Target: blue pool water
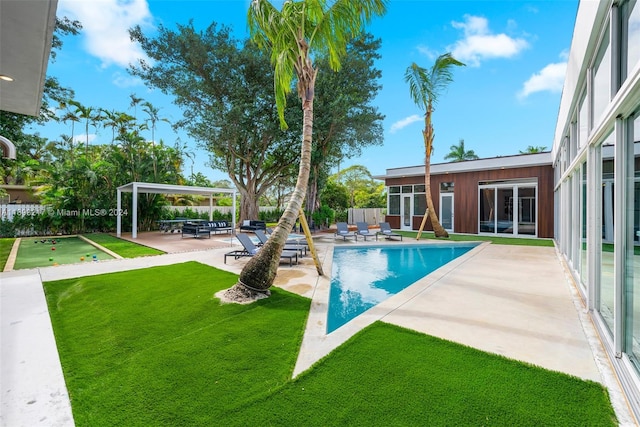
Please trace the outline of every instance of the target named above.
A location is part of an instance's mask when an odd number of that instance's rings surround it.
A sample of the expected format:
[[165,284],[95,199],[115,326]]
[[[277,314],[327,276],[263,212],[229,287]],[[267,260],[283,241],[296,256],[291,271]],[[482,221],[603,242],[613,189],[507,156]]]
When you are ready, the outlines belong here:
[[475,247],[479,243],[445,244],[354,247],[348,248],[336,247],[334,250],[326,333],[330,333],[365,311],[404,289],[413,283]]

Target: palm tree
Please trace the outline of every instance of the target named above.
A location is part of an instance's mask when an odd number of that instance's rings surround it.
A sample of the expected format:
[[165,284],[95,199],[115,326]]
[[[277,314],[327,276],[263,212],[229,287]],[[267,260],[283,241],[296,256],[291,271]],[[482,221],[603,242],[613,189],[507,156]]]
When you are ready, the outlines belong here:
[[295,75],[297,86],[297,93],[302,102],[303,118],[303,130],[299,171],[295,188],[272,236],[256,256],[252,257],[243,269],[235,288],[244,293],[266,292],[271,286],[275,277],[281,253],[302,207],[307,188],[310,170],[312,141],[314,88],[318,70],[313,64],[312,53],[327,54],[331,68],[335,71],[339,70],[341,58],[345,55],[348,42],[361,33],[365,25],[375,17],[385,14],[387,0],[315,0],[285,1],[280,12],[268,0],[253,0],[248,11],[248,24],[252,40],[271,54],[271,61],[274,68],[274,85],[277,109],[282,129],[288,128],[284,118],[287,94],[291,91]]
[[459,144],[457,145],[452,145],[450,148],[450,152],[443,158],[446,160],[450,160],[454,162],[457,162],[469,160],[474,160],[479,158],[473,150],[466,151],[464,144],[464,139],[460,139]]
[[61,102],[60,107],[66,109],[65,114],[60,118],[65,124],[67,121],[71,121],[71,141],[73,144],[75,122],[79,122],[79,118],[76,112],[70,110],[69,105],[72,102]]
[[546,146],[533,146],[529,145],[526,150],[522,151],[524,150],[519,151],[520,154],[532,154],[544,152],[547,148]]
[[462,66],[466,65],[457,60],[449,53],[445,53],[437,58],[433,66],[429,69],[423,68],[414,63],[408,67],[405,73],[405,81],[409,84],[411,96],[417,106],[425,111],[425,128],[422,130],[425,150],[425,186],[428,214],[436,237],[448,237],[448,233],[442,226],[435,211],[431,194],[430,165],[431,156],[433,148],[434,134],[432,119],[433,108],[442,90],[446,88],[449,83],[453,81],[452,66]]
[[141,103],[143,100],[142,98],[138,98],[135,94],[136,93],[132,93],[128,96],[130,96],[131,102],[130,101],[130,106],[134,108],[134,118],[137,119],[137,105]]
[[75,112],[78,118],[85,120],[86,147],[87,155],[88,153],[89,141],[89,136],[88,129],[90,124],[97,128],[97,123],[100,118],[100,113],[93,107],[88,106],[88,107],[82,105],[80,102],[72,100],[68,102],[75,107]]

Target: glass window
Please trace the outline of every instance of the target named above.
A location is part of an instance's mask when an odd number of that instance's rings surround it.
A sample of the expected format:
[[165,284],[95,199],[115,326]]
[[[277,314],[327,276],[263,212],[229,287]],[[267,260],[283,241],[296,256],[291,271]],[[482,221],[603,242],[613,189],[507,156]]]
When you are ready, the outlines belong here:
[[440,191],[443,192],[453,192],[454,190],[454,183],[452,182],[444,182],[440,184]]
[[582,168],[581,191],[581,201],[580,199],[581,207],[581,246],[580,251],[581,255],[580,262],[580,282],[582,287],[586,289],[587,279],[587,205],[587,163],[583,161],[581,168]]
[[398,195],[390,195],[389,198],[389,205],[388,214],[391,215],[400,215],[400,196]]
[[424,193],[425,191],[425,185],[423,184],[419,184],[421,185],[414,185],[414,190],[412,190],[416,193]]
[[423,216],[425,213],[427,209],[426,196],[425,194],[414,194],[414,215],[419,216]]
[[599,312],[612,332],[613,331],[614,321],[615,280],[614,279],[614,251],[615,247],[614,238],[614,181],[615,177],[614,158],[614,149],[615,139],[612,131],[605,139],[600,148],[602,163],[601,190],[601,211],[602,221],[600,225],[601,229],[602,242],[600,246],[600,281],[599,285],[600,301]]
[[627,251],[625,258],[626,274],[625,281],[626,293],[626,314],[627,334],[626,347],[636,368],[640,370],[640,155],[635,147],[640,145],[640,111],[633,121],[631,138],[627,143],[634,146],[633,183],[627,186],[627,210],[629,214],[627,224]]
[[413,186],[411,185],[405,185],[403,186],[402,187],[402,193],[412,193],[413,191]]
[[599,123],[599,119],[609,103],[610,99],[611,85],[611,68],[609,34],[609,29],[607,29],[601,43],[594,66],[592,95],[593,103],[592,109],[593,113],[592,118],[591,128],[593,128],[595,123]]
[[626,72],[625,77],[628,76],[640,60],[640,4],[635,0],[633,0],[627,3],[627,11],[626,16],[628,17],[625,25],[626,31]]
[[479,226],[479,232],[495,233],[495,188],[484,188],[480,189],[479,198],[480,211]]
[[497,208],[496,212],[497,220],[497,233],[509,234],[513,234],[513,223],[514,219],[513,214],[513,188],[497,188]]
[[586,92],[582,97],[580,103],[578,119],[578,146],[581,147],[585,146],[587,144],[589,128],[588,125],[588,111],[586,99]]
[[400,192],[400,187],[398,186],[392,186],[390,187],[389,188],[389,194],[399,194]]
[[536,214],[537,210],[536,203],[536,191],[535,187],[518,187],[518,234],[529,235],[536,235]]

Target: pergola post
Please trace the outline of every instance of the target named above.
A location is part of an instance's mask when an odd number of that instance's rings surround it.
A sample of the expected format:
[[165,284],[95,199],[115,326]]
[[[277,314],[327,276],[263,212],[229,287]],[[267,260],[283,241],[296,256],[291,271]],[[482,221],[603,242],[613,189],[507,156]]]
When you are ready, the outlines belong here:
[[132,238],[135,239],[137,238],[137,210],[138,206],[137,202],[138,194],[138,190],[137,183],[133,183],[132,194]]
[[117,224],[117,234],[116,232],[117,237],[121,237],[122,223],[122,205],[121,200],[122,192],[118,187],[117,192],[117,207],[116,205],[117,213],[117,218],[116,216]]

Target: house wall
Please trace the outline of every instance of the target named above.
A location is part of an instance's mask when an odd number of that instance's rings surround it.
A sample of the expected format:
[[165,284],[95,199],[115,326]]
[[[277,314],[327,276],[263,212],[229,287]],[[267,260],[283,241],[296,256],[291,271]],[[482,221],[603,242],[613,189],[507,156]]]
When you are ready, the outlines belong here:
[[[498,169],[464,172],[449,174],[437,174],[431,176],[431,192],[436,212],[439,212],[440,192],[440,184],[444,182],[454,182],[454,232],[478,234],[478,183],[482,181],[493,181],[537,178],[538,184],[538,237],[553,238],[554,222],[554,204],[553,185],[554,175],[552,166],[548,165],[507,169]],[[400,178],[390,178],[385,180],[386,186],[417,184],[424,184],[424,175]],[[386,220],[394,228],[400,228],[400,217],[396,215],[387,215]],[[414,216],[412,220],[412,229],[418,230],[424,216]],[[428,219],[424,230],[432,230],[431,223]]]

